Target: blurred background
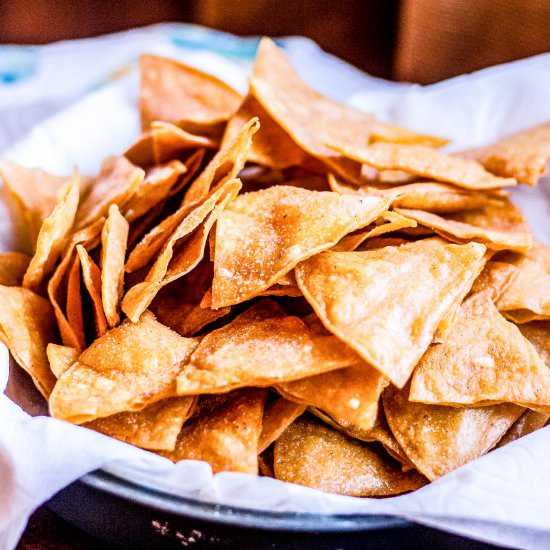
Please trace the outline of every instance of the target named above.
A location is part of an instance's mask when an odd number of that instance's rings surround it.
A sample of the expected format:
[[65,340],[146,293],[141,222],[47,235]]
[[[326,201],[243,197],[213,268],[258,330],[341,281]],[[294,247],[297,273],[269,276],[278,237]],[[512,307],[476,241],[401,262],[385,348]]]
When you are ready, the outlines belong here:
[[376,76],[427,84],[492,65],[550,51],[550,1],[544,0],[219,0],[78,0],[0,0],[0,43],[39,44],[60,40],[87,37],[159,22],[174,21],[191,22],[243,35],[304,35],[316,41],[327,51]]

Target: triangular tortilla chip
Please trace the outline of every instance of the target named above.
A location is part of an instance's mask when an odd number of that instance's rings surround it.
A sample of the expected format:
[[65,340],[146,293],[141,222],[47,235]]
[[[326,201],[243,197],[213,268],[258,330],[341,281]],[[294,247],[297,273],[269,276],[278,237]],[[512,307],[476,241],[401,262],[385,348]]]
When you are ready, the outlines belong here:
[[136,323],[125,322],[94,341],[80,356],[78,362],[72,365],[59,379],[50,398],[50,409],[52,416],[76,423],[80,423],[126,411],[138,411],[151,404],[176,394],[176,377],[186,363],[191,353],[197,344],[197,340],[184,338],[157,321],[149,312]]
[[427,147],[438,148],[442,147],[448,144],[450,140],[434,136],[417,133],[411,130],[394,125],[375,120],[372,126],[371,142],[375,142],[379,141],[386,142],[393,142],[405,144],[413,144],[422,145]]
[[79,254],[74,254],[74,260],[68,272],[66,287],[66,299],[65,303],[66,321],[70,327],[71,337],[74,337],[78,343],[78,347],[75,349],[81,350],[86,347],[86,339],[83,306],[83,298],[81,280],[81,266]]
[[140,89],[140,106],[142,127],[146,129],[151,121],[158,120],[172,122],[177,122],[182,120],[203,123],[211,123],[226,120],[238,107],[242,99],[240,95],[224,82],[211,75],[172,59],[146,54],[141,56],[140,61],[141,84]]
[[258,453],[261,453],[275,441],[277,440],[287,427],[291,425],[305,410],[307,406],[285,399],[284,397],[280,397],[266,406],[264,411],[262,431],[260,435],[258,446]]
[[202,460],[209,463],[214,473],[228,471],[258,474],[258,442],[262,427],[262,417],[266,394],[266,390],[249,390],[231,395],[219,405],[211,410],[206,411],[183,427],[173,453],[160,453],[174,462],[186,459],[197,460]]
[[232,202],[219,218],[216,227],[216,248],[214,262],[214,277],[212,291],[212,306],[216,308],[239,303],[257,295],[274,284],[301,261],[333,246],[347,234],[370,224],[387,209],[388,201],[374,197],[360,197],[345,196],[330,192],[317,192],[289,186],[277,186],[242,195]]
[[497,447],[501,447],[535,431],[545,426],[550,418],[550,414],[538,412],[533,410],[526,410],[515,422],[498,443]]
[[247,386],[265,387],[277,383],[306,377],[323,372],[356,364],[360,359],[334,336],[318,336],[307,327],[300,318],[286,315],[274,301],[264,300],[254,305],[225,326],[206,335],[193,354],[189,363],[178,377],[178,395],[192,395],[204,393],[220,393]]
[[78,359],[80,352],[75,348],[70,347],[53,343],[48,343],[46,350],[48,360],[52,373],[58,378],[64,374]]
[[108,326],[112,328],[120,322],[119,305],[123,293],[125,257],[128,237],[129,225],[125,218],[120,213],[116,205],[112,205],[109,209],[109,215],[102,230],[102,245],[100,261],[101,271],[101,298]]
[[258,101],[271,117],[305,152],[327,164],[341,175],[347,178],[355,169],[354,163],[342,158],[326,145],[345,147],[349,145],[367,144],[371,130],[373,119],[371,115],[335,101],[311,89],[300,77],[284,53],[269,38],[263,38],[258,49],[252,76],[250,78],[250,92]]
[[24,274],[26,271],[30,262],[31,258],[25,254],[17,252],[0,252],[0,285],[7,286],[21,286]]
[[95,337],[103,336],[106,333],[108,326],[101,297],[101,272],[97,265],[92,259],[83,245],[77,243],[76,248],[79,258],[82,271],[82,276],[84,284],[91,299],[92,303],[94,317]]
[[372,428],[376,421],[378,410],[378,404],[381,393],[388,383],[387,379],[376,370],[363,364],[356,366],[341,369],[294,381],[277,384],[276,389],[287,399],[320,409],[341,425],[351,425],[363,430],[368,430]]
[[428,347],[438,326],[454,304],[459,303],[467,293],[484,265],[485,246],[477,243],[462,245],[448,244],[439,239],[426,239],[396,247],[391,246],[362,252],[324,252],[302,263],[295,269],[296,280],[304,295],[326,327],[350,346],[369,364],[376,368],[396,385],[401,388],[408,379],[418,361]]
[[487,294],[492,301],[496,303],[500,297],[512,283],[518,274],[517,269],[511,264],[505,262],[490,260],[486,265],[480,275],[474,283],[471,290],[471,294]]
[[396,143],[387,143],[380,142],[367,146],[352,144],[336,146],[331,144],[331,148],[346,157],[361,163],[367,164],[381,170],[402,170],[423,177],[431,178],[437,181],[447,182],[466,189],[487,190],[516,185],[517,181],[513,178],[501,178],[486,171],[480,164],[473,160],[468,160],[450,156],[431,148],[418,145],[407,145]]
[[522,131],[505,138],[497,143],[462,153],[467,158],[476,158],[488,171],[500,176],[516,178],[519,182],[535,185],[540,177],[546,173],[547,163],[550,159],[550,123],[546,123],[539,126]]
[[550,270],[545,261],[545,252],[549,249],[544,245],[535,241],[533,248],[524,255],[511,255],[506,258],[517,270],[517,275],[514,280],[502,294],[497,303],[498,309],[508,318],[517,323],[523,323],[535,320],[550,319]]
[[196,400],[192,398],[182,398],[176,397],[162,400],[136,412],[123,412],[107,417],[97,419],[83,426],[133,445],[150,450],[171,451],[175,448],[178,436],[185,421],[189,419],[195,408]]
[[[123,298],[122,309],[131,320],[136,321],[147,308],[162,287],[185,275],[195,267],[203,257],[209,233],[213,225],[230,201],[234,200],[241,187],[240,181],[236,179],[227,181],[212,192],[210,196],[189,213],[176,228],[164,245],[159,255],[146,276],[144,281],[131,287]],[[182,248],[176,253],[175,248],[179,241],[183,241]]]
[[131,163],[124,157],[113,156],[105,160],[98,175],[90,181],[88,193],[83,193],[76,216],[75,227],[80,229],[106,215],[111,204],[116,204],[123,211],[124,206],[128,203],[144,179],[144,171]]
[[23,286],[36,292],[40,291],[45,277],[52,271],[65,245],[74,221],[79,201],[79,178],[76,172],[72,179],[63,186],[59,193],[59,200],[52,211],[44,221],[41,227],[37,238],[36,251],[23,278]]
[[495,446],[525,409],[514,404],[504,404],[491,406],[460,408],[415,403],[408,401],[408,387],[394,394],[385,393],[383,397],[384,409],[389,426],[401,447],[419,471],[432,481],[483,455]]
[[413,219],[422,225],[428,227],[445,238],[457,242],[465,242],[472,241],[484,243],[491,250],[510,250],[520,252],[526,252],[532,245],[532,236],[519,211],[510,201],[499,201],[493,200],[484,208],[453,214],[443,217],[426,211],[395,208],[396,212]]
[[329,492],[352,496],[385,496],[394,495],[417,489],[426,483],[425,479],[416,472],[403,473],[400,469],[382,456],[375,447],[353,439],[327,426],[317,423],[306,417],[301,417],[290,426],[275,443],[274,456],[274,469],[275,477],[283,481],[299,484]]
[[50,369],[46,353],[47,344],[56,339],[55,317],[49,302],[26,288],[0,285],[0,302],[2,306],[0,310],[0,340],[5,344],[16,361],[31,377],[36,386],[44,397],[48,397],[55,383],[55,377]]
[[433,346],[427,351],[418,364],[412,378],[410,396],[411,401],[444,405],[480,405],[507,402],[538,406],[550,406],[550,369],[544,363],[534,348],[515,325],[503,318],[487,295],[476,295],[465,301],[451,333],[443,344]]

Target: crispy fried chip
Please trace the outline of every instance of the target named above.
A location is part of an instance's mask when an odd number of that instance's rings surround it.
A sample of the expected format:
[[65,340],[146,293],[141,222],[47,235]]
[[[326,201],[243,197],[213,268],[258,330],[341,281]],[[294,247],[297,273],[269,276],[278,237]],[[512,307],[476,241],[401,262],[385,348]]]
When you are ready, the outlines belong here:
[[436,238],[424,240],[396,247],[391,246],[362,252],[324,252],[302,263],[295,270],[296,280],[304,295],[326,327],[350,346],[370,364],[376,368],[396,385],[402,387],[408,379],[417,362],[428,347],[439,324],[454,304],[459,303],[470,289],[484,265],[485,246],[477,243],[453,245]]
[[488,295],[478,295],[470,298],[462,305],[457,321],[445,343],[430,347],[418,364],[411,381],[410,401],[444,405],[481,405],[507,402],[524,404],[528,406],[550,406],[550,371],[533,347],[514,324],[507,321],[499,313]]
[[287,427],[291,425],[305,410],[306,406],[286,399],[281,397],[267,405],[264,411],[262,431],[260,435],[258,446],[258,453],[261,453],[275,441],[277,440]]
[[417,403],[408,401],[408,387],[397,393],[383,395],[383,406],[390,429],[401,447],[419,471],[432,481],[481,456],[492,449],[522,413],[524,409],[516,405],[506,404],[473,408],[458,408]]
[[370,224],[387,209],[388,201],[374,197],[355,197],[339,195],[331,192],[317,192],[289,186],[276,186],[264,190],[242,195],[228,206],[218,220],[216,230],[216,248],[214,262],[214,277],[212,289],[212,306],[216,308],[239,303],[257,295],[274,284],[301,261],[333,246],[347,234]]
[[275,443],[274,458],[274,469],[275,477],[281,480],[299,484],[329,492],[353,496],[385,496],[394,495],[417,489],[425,484],[425,479],[416,472],[403,473],[386,459],[372,446],[350,438],[331,428],[317,423],[306,417],[302,417],[292,424]]
[[125,218],[120,213],[116,205],[110,205],[109,214],[102,231],[102,245],[100,261],[101,271],[101,297],[107,323],[110,329],[120,323],[119,302],[123,293],[125,257],[128,237],[129,225]]
[[84,284],[91,299],[93,308],[95,332],[96,337],[102,336],[106,333],[108,326],[101,297],[101,272],[97,265],[92,259],[83,245],[77,243],[76,248],[82,270],[82,276]]
[[49,362],[50,368],[54,375],[58,378],[74,363],[76,362],[80,354],[76,348],[52,343],[48,343],[46,350],[47,357]]
[[342,158],[326,145],[345,147],[368,143],[373,120],[371,115],[334,101],[318,93],[305,84],[283,52],[269,38],[263,38],[260,44],[250,82],[250,92],[258,101],[271,117],[305,152],[327,164],[341,175],[347,178],[355,168],[354,163]]
[[97,419],[83,425],[86,427],[139,447],[150,450],[173,451],[179,434],[185,421],[189,419],[196,405],[196,400],[192,398],[184,398],[176,397],[162,400],[146,407],[142,411],[132,412],[123,412],[107,417]]
[[55,317],[51,306],[47,300],[25,288],[13,286],[0,286],[0,302],[2,306],[0,310],[0,339],[8,348],[14,359],[31,377],[37,387],[44,397],[48,397],[55,383],[55,377],[50,369],[46,353],[47,344],[56,339]]
[[76,216],[75,227],[80,229],[106,215],[111,204],[116,204],[122,210],[140,186],[144,178],[144,171],[131,163],[125,157],[117,156],[106,158],[99,173],[89,185],[89,192],[82,195]]
[[547,163],[550,159],[550,123],[546,123],[512,135],[494,144],[465,152],[463,156],[477,159],[488,171],[503,177],[515,177],[519,182],[535,185],[540,177],[546,173]]
[[496,303],[500,297],[513,282],[518,273],[516,268],[511,264],[505,262],[490,260],[486,265],[472,287],[471,294],[478,294],[482,293],[488,295],[492,301]]
[[402,128],[398,126],[375,120],[372,126],[371,142],[375,142],[379,141],[386,142],[393,142],[405,144],[415,144],[435,148],[443,147],[449,143],[448,139],[438,137],[424,134],[420,134],[408,129]]
[[497,303],[498,309],[508,318],[517,323],[523,323],[535,320],[550,319],[550,270],[545,261],[545,254],[549,249],[544,245],[535,241],[533,248],[524,255],[515,255],[508,258],[510,262],[517,270],[517,276],[503,293]]
[[71,229],[73,225],[79,202],[79,178],[76,172],[72,179],[67,182],[60,190],[59,199],[53,210],[44,221],[41,227],[37,238],[36,251],[23,278],[23,286],[36,292],[40,291],[45,277],[52,271],[68,238]]
[[125,322],[98,339],[80,355],[78,362],[72,365],[59,379],[50,398],[50,409],[52,416],[76,423],[80,423],[126,411],[138,411],[151,404],[176,394],[176,377],[187,361],[197,343],[195,339],[184,338],[157,321],[151,313],[143,315],[138,323]]
[[387,143],[380,142],[367,146],[363,146],[355,144],[339,145],[330,144],[331,148],[346,157],[361,163],[367,164],[381,170],[402,170],[423,177],[432,178],[437,181],[447,182],[466,189],[478,190],[490,190],[502,187],[516,185],[517,181],[513,178],[502,178],[489,173],[476,161],[463,159],[446,155],[431,148],[418,145],[407,145],[396,143]]
[[0,285],[7,286],[21,286],[24,274],[25,273],[30,262],[31,258],[25,254],[17,252],[0,252]]
[[300,318],[286,315],[276,303],[270,300],[264,300],[252,306],[229,324],[206,335],[192,355],[189,363],[178,377],[178,395],[225,392],[245,386],[269,386],[275,383],[302,378],[355,364],[360,360],[353,352],[333,336],[320,336],[311,331]]
[[521,332],[533,345],[546,366],[550,369],[550,322],[546,321],[535,321],[533,322],[525,323],[517,326]]
[[262,427],[263,410],[267,391],[254,389],[230,395],[227,399],[212,410],[205,411],[195,420],[184,426],[178,438],[175,450],[170,453],[160,453],[174,462],[186,459],[207,461],[215,474],[217,472],[229,471],[258,474],[258,443]]
[[[147,308],[162,287],[185,275],[195,267],[203,258],[209,233],[212,227],[229,202],[236,197],[241,187],[240,181],[236,179],[223,183],[183,219],[166,242],[156,260],[147,274],[144,281],[135,285],[129,289],[123,300],[122,309],[131,320],[136,321]],[[179,252],[175,252],[176,243],[187,238]]]
[[533,432],[545,426],[550,418],[550,414],[538,412],[533,410],[526,410],[516,421],[512,426],[505,434],[499,442],[497,447],[501,447],[507,444]]
[[188,121],[200,123],[212,123],[227,120],[232,113],[237,110],[242,98],[238,93],[222,81],[211,75],[172,59],[146,54],[141,56],[140,61],[141,84],[140,91],[140,106],[142,127],[146,129],[151,121],[158,120],[171,122]]

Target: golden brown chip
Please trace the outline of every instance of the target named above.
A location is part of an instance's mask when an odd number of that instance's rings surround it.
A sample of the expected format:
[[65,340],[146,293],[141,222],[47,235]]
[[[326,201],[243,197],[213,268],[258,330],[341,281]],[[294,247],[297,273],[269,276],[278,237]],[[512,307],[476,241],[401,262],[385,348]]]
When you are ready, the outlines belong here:
[[7,286],[21,286],[24,274],[30,262],[31,258],[25,254],[17,252],[2,252],[0,255],[0,285]]
[[95,336],[98,337],[106,333],[108,326],[101,297],[101,272],[97,265],[92,259],[82,244],[77,244],[76,249],[82,270],[82,276],[84,284],[91,299],[92,303],[94,318]]
[[83,193],[76,216],[75,227],[80,229],[106,215],[111,204],[116,204],[122,210],[132,197],[143,181],[144,171],[131,163],[124,156],[106,158],[98,175],[92,181],[87,194]]
[[46,350],[47,357],[49,362],[50,368],[54,375],[58,378],[66,371],[77,361],[80,354],[76,348],[52,343],[48,343]]
[[373,119],[371,115],[334,101],[311,89],[300,77],[284,53],[269,38],[263,38],[260,44],[250,82],[250,92],[281,128],[294,141],[308,154],[322,161],[342,176],[347,177],[357,169],[354,163],[342,158],[326,145],[343,147],[359,144],[367,144],[371,130]]
[[337,370],[298,380],[277,384],[276,389],[287,399],[320,409],[334,420],[337,424],[353,426],[363,430],[370,430],[375,424],[378,412],[378,404],[381,393],[388,384],[388,380],[376,370],[364,364]]
[[72,179],[67,182],[61,189],[59,193],[59,200],[52,211],[42,224],[37,238],[36,251],[23,278],[23,286],[36,292],[40,291],[45,277],[52,271],[65,245],[74,221],[79,201],[79,178],[76,172]]
[[429,135],[417,133],[411,130],[394,125],[375,120],[372,126],[371,142],[375,142],[379,141],[386,142],[392,142],[406,144],[415,144],[435,148],[440,148],[451,142],[447,139]]
[[[236,179],[227,181],[216,189],[200,204],[185,217],[172,233],[143,281],[130,288],[124,297],[122,304],[122,309],[131,320],[136,321],[147,308],[162,287],[189,273],[203,258],[209,233],[212,227],[229,202],[236,197],[241,187],[240,181]],[[180,240],[184,243],[178,253],[175,248]]]
[[550,418],[550,414],[537,412],[532,410],[526,410],[515,422],[498,443],[497,447],[501,447],[535,431],[545,426]]
[[220,393],[247,386],[265,387],[277,383],[301,378],[355,364],[360,359],[334,336],[320,336],[311,331],[300,318],[286,315],[274,301],[264,300],[254,305],[227,325],[206,335],[192,355],[189,363],[178,377],[178,395],[194,395],[204,393]]
[[550,322],[546,321],[535,321],[533,322],[525,323],[517,326],[521,332],[533,345],[546,366],[550,369]]
[[253,389],[228,396],[226,400],[212,410],[206,411],[193,421],[184,426],[178,438],[175,450],[170,453],[160,453],[174,462],[186,459],[197,460],[202,460],[209,463],[214,473],[226,471],[240,472],[254,474],[258,474],[258,442],[262,427],[263,409],[266,397],[266,391]]
[[214,262],[214,277],[212,289],[212,306],[216,308],[239,303],[257,295],[274,284],[301,261],[333,246],[347,234],[370,224],[387,209],[388,204],[386,200],[374,197],[359,197],[345,196],[330,192],[317,192],[289,186],[275,186],[264,190],[241,195],[226,208],[218,220],[216,228],[216,248]]
[[107,323],[110,329],[120,323],[119,303],[123,293],[125,257],[128,237],[129,225],[125,218],[120,213],[116,205],[112,205],[109,209],[109,215],[102,230],[102,245],[100,262],[101,270],[101,297]]
[[170,122],[189,121],[200,123],[210,123],[227,120],[232,113],[237,110],[242,98],[238,93],[222,81],[211,75],[172,59],[146,54],[141,56],[140,63],[141,84],[140,91],[140,106],[142,127],[147,128],[150,122],[157,120]]
[[447,182],[466,189],[490,190],[518,184],[514,178],[502,178],[489,173],[476,161],[453,157],[437,151],[435,149],[418,145],[407,145],[396,143],[387,143],[379,142],[368,146],[362,146],[357,144],[339,145],[330,144],[331,148],[346,157],[361,163],[367,164],[381,170],[402,170],[423,177],[431,178],[437,181]]
[[449,244],[439,239],[426,239],[418,242],[361,252],[324,252],[298,265],[295,271],[296,280],[304,295],[326,327],[350,346],[369,364],[376,368],[400,388],[404,385],[418,361],[428,347],[438,326],[455,304],[460,302],[470,289],[485,263],[485,246],[477,243],[462,245]]
[[533,346],[521,333],[517,327],[501,316],[488,295],[478,295],[470,298],[462,305],[457,321],[445,342],[431,347],[420,360],[412,377],[410,396],[411,401],[444,405],[479,405],[508,402],[524,404],[528,406],[550,406],[550,369],[544,363]]
[[79,255],[75,253],[73,263],[68,272],[66,287],[66,300],[65,304],[66,320],[70,329],[70,334],[78,343],[78,349],[81,350],[86,347],[86,340],[83,309],[83,296],[81,290],[81,265]]
[[80,423],[126,411],[138,411],[151,404],[176,394],[176,377],[186,363],[197,343],[195,339],[184,338],[157,321],[151,313],[143,315],[138,323],[125,322],[94,341],[80,356],[78,362],[74,364],[59,378],[50,398],[50,411],[52,416],[76,423]]
[[497,303],[498,309],[508,318],[517,323],[523,323],[535,320],[550,319],[550,270],[545,262],[545,254],[548,249],[545,245],[535,242],[533,248],[524,255],[509,256],[507,260],[517,269],[517,276],[503,293]]
[[547,163],[550,159],[550,123],[546,123],[514,134],[494,144],[468,151],[462,154],[467,158],[476,158],[488,171],[500,176],[516,178],[519,182],[535,185],[540,177],[546,173]]
[[408,387],[397,393],[383,395],[384,410],[391,430],[403,450],[419,471],[432,481],[483,455],[492,449],[525,409],[513,404],[505,404],[473,408],[473,407],[460,408],[423,404],[408,401]]
[[46,353],[46,345],[56,339],[55,317],[49,302],[26,288],[0,285],[0,339],[8,348],[14,359],[31,377],[37,387],[44,397],[48,397],[55,383],[55,377],[50,369]]
[[192,398],[184,398],[176,397],[166,399],[152,404],[137,412],[123,412],[104,418],[100,418],[84,424],[84,426],[120,440],[145,449],[165,451],[174,451],[179,434],[185,421],[189,419],[196,405],[196,400]]
[[327,426],[321,425],[306,417],[302,417],[292,424],[275,443],[274,458],[274,472],[277,479],[335,493],[353,496],[385,496],[394,495],[417,489],[426,483],[425,479],[416,472],[403,473],[399,467],[383,457],[374,447],[351,438]]
[[488,295],[492,301],[496,303],[500,297],[512,283],[517,275],[517,269],[511,264],[505,262],[490,260],[472,286],[471,294],[478,294],[483,293]]
[[263,425],[258,444],[258,453],[262,453],[268,447],[276,440],[277,440],[287,427],[291,425],[305,410],[306,406],[286,399],[282,396],[266,406],[263,417]]

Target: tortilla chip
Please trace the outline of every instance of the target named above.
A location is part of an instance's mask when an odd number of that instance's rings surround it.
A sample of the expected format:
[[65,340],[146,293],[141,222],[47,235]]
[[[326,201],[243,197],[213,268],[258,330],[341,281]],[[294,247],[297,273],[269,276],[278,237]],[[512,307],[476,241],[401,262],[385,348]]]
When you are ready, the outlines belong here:
[[526,410],[516,421],[497,444],[497,448],[501,447],[535,431],[545,426],[550,418],[550,414],[537,412],[532,410]]
[[459,303],[467,293],[484,265],[485,246],[475,243],[464,245],[448,244],[439,239],[426,239],[396,247],[391,246],[362,252],[324,252],[298,265],[295,274],[298,285],[326,328],[354,349],[369,364],[377,369],[399,387],[404,385],[420,358],[428,347],[438,326],[454,304]]
[[275,441],[279,438],[286,428],[292,424],[305,410],[306,406],[286,399],[281,397],[267,405],[264,411],[262,432],[261,432],[258,445],[258,453],[261,453]]
[[107,417],[97,419],[83,426],[133,445],[150,450],[174,451],[178,436],[185,421],[189,419],[193,412],[196,405],[196,400],[192,398],[182,398],[177,397],[165,399],[152,404],[137,412],[123,412]]
[[0,163],[0,176],[6,188],[16,202],[22,219],[21,230],[26,231],[33,250],[41,227],[45,219],[49,216],[58,200],[58,193],[70,178],[55,176],[37,168],[27,168],[3,159]]
[[530,185],[536,185],[538,179],[546,173],[547,164],[550,159],[550,123],[547,123],[522,131],[505,138],[499,142],[463,153],[464,157],[477,159],[488,171],[500,176],[516,178],[520,182]]
[[59,378],[50,398],[50,411],[52,416],[78,424],[125,411],[139,411],[151,404],[166,398],[176,396],[176,377],[186,363],[198,340],[184,338],[157,321],[152,314],[146,313],[137,323],[125,322],[94,341],[80,356],[78,362],[74,364]]
[[75,227],[80,229],[90,224],[108,213],[109,206],[114,203],[123,211],[124,207],[130,200],[144,179],[144,171],[131,163],[124,156],[106,158],[99,173],[93,180],[87,194],[83,193],[76,216]]
[[214,473],[226,471],[240,472],[254,475],[258,473],[258,443],[262,427],[262,418],[264,405],[267,391],[254,389],[230,395],[224,402],[211,410],[206,411],[200,416],[184,426],[178,438],[175,450],[170,453],[160,453],[164,456],[175,462],[186,459],[197,460],[202,460],[209,463]]
[[247,386],[265,387],[281,382],[303,378],[323,372],[356,364],[359,360],[356,355],[333,336],[318,336],[307,327],[300,318],[286,315],[274,301],[265,300],[255,304],[227,325],[206,335],[193,354],[188,365],[178,377],[178,395],[192,395],[204,393],[220,393]]
[[71,330],[71,336],[75,338],[79,346],[75,349],[81,350],[86,347],[86,339],[83,310],[83,297],[81,291],[81,265],[79,255],[75,253],[72,265],[69,270],[67,280],[66,302],[65,303],[66,319]]
[[550,322],[544,321],[537,321],[518,325],[518,327],[525,338],[527,338],[535,348],[545,365],[550,369]]
[[24,274],[25,273],[30,262],[31,258],[25,254],[17,252],[0,252],[0,285],[7,286],[21,286]]
[[80,354],[76,348],[52,343],[48,343],[46,350],[47,358],[49,363],[50,369],[57,379],[61,376],[77,361]]
[[463,159],[446,155],[431,148],[418,145],[407,145],[396,143],[388,143],[379,142],[368,146],[363,146],[355,144],[339,145],[330,144],[331,148],[346,157],[361,163],[367,164],[381,170],[402,170],[423,177],[427,177],[439,181],[451,183],[462,188],[476,190],[489,190],[516,185],[517,181],[513,178],[502,178],[489,173],[476,161]]
[[119,304],[123,293],[125,256],[129,229],[129,225],[125,218],[120,213],[116,205],[110,205],[109,214],[102,231],[102,245],[100,261],[101,269],[101,297],[107,323],[110,329],[120,323]]
[[496,303],[507,289],[511,285],[518,273],[516,268],[511,264],[505,262],[490,260],[472,286],[471,294],[487,294],[492,301]]
[[327,426],[321,425],[306,417],[301,417],[290,426],[275,443],[274,456],[274,472],[277,479],[318,489],[328,492],[352,496],[385,496],[394,495],[414,490],[425,484],[425,479],[416,472],[404,473],[397,467],[383,457],[374,447],[351,438]]
[[[380,198],[343,196],[330,192],[317,192],[289,186],[276,186],[264,190],[242,195],[232,202],[219,218],[216,227],[216,251],[214,261],[214,277],[212,289],[212,304],[214,308],[240,303],[257,295],[271,286],[303,260],[333,246],[347,234],[370,224],[387,209],[388,202]],[[250,250],[261,252],[252,254]]]
[[210,124],[228,119],[231,114],[236,111],[242,99],[240,95],[224,82],[211,75],[172,59],[146,54],[140,57],[140,72],[141,76],[140,95],[140,107],[142,128],[147,128],[150,122],[156,120],[172,122],[187,121]]
[[442,147],[450,143],[450,140],[440,137],[417,133],[411,130],[394,125],[375,120],[372,126],[372,133],[370,137],[370,142],[375,142],[379,141],[406,144],[413,144],[436,148]]
[[49,395],[55,383],[55,377],[50,369],[46,353],[47,343],[56,340],[55,316],[48,301],[26,288],[0,285],[0,302],[2,306],[0,310],[0,339],[7,347],[15,360],[31,377],[37,388],[46,399]]
[[363,430],[369,430],[374,426],[377,418],[379,398],[384,388],[388,385],[388,381],[377,370],[363,364],[317,375],[299,380],[277,384],[276,389],[285,397],[290,400],[320,409],[341,425],[351,425]]
[[45,277],[51,273],[65,245],[74,221],[79,201],[79,178],[76,172],[72,179],[63,186],[59,193],[59,200],[52,211],[42,224],[37,238],[36,251],[23,278],[23,286],[36,292],[40,292]]
[[108,328],[102,301],[101,296],[101,273],[97,265],[92,259],[82,244],[77,244],[76,248],[79,258],[82,270],[82,276],[84,284],[92,301],[94,317],[95,336],[98,337],[104,335]]
[[384,393],[383,398],[383,406],[390,429],[401,447],[419,471],[432,481],[483,455],[493,448],[523,412],[524,408],[511,404],[507,404],[479,407],[458,408],[417,403],[408,401],[408,387],[394,394]]
[[517,323],[523,323],[535,320],[550,319],[550,271],[545,262],[545,252],[549,249],[544,245],[535,241],[532,249],[527,251],[525,255],[510,255],[507,259],[517,270],[517,276],[503,293],[497,303],[498,309],[508,318]]
[[294,141],[307,153],[325,163],[345,178],[354,172],[359,173],[359,167],[354,163],[342,158],[326,145],[342,147],[368,143],[373,121],[372,115],[334,101],[310,88],[300,77],[284,53],[269,38],[263,38],[259,46],[252,75],[250,79],[250,92],[288,136]]
[[[241,187],[240,181],[236,179],[228,181],[220,186],[205,200],[189,213],[176,228],[164,245],[159,255],[146,276],[144,281],[131,287],[123,298],[122,309],[131,320],[136,321],[147,308],[162,287],[183,276],[196,267],[203,257],[209,233],[213,225],[230,201],[234,200]],[[175,248],[179,241],[187,238],[179,252],[175,252]]]
[[537,406],[550,406],[550,371],[531,344],[514,324],[507,321],[499,313],[488,295],[476,295],[464,302],[452,332],[443,344],[433,346],[427,351],[418,364],[412,378],[410,396],[411,401],[443,405],[482,405],[506,402]]
[[192,134],[172,124],[166,122],[156,121],[151,123],[151,129],[141,135],[138,139],[124,154],[126,158],[136,165],[143,167],[160,164],[180,158],[187,152],[194,149],[201,148],[211,149],[216,148],[216,143],[208,137]]

